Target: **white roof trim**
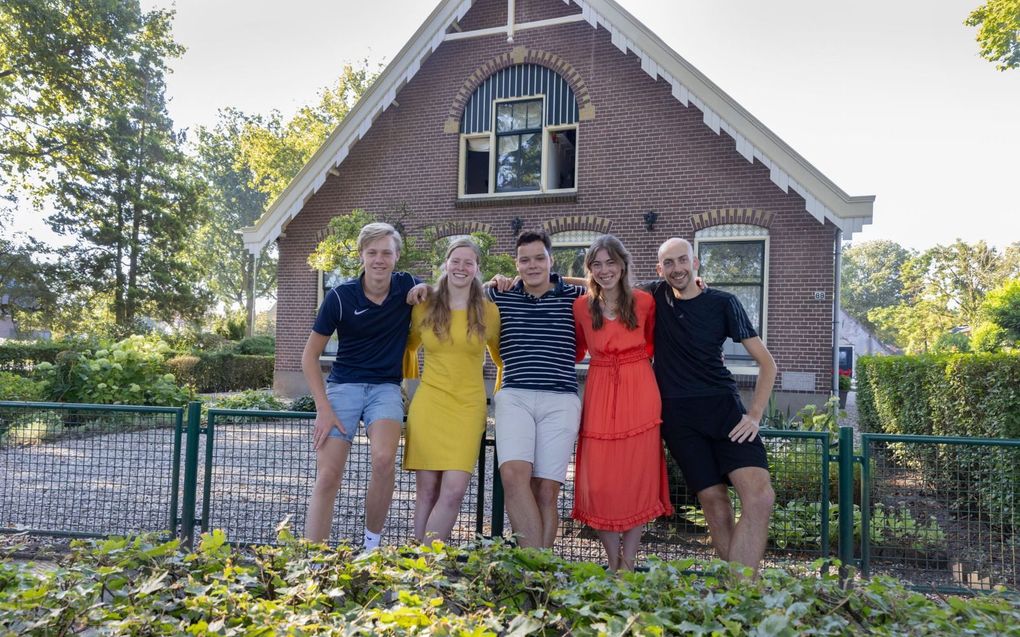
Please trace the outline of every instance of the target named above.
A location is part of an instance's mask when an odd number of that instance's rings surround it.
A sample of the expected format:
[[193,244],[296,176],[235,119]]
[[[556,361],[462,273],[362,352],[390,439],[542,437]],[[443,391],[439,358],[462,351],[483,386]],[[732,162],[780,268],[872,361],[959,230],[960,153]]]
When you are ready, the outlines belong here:
[[[661,78],[671,85],[673,96],[686,107],[692,104],[702,112],[704,124],[717,134],[724,132],[734,140],[737,152],[750,162],[757,160],[769,168],[771,180],[784,192],[794,191],[804,199],[806,210],[820,222],[829,220],[848,236],[859,231],[872,220],[874,196],[849,196],[613,0],[563,0],[566,5],[572,2],[581,8],[581,17],[594,28],[601,26],[610,33],[611,42],[624,53],[632,52],[640,58],[642,71],[654,79]],[[279,237],[287,223],[300,212],[305,203],[324,183],[329,170],[344,161],[352,145],[367,134],[375,118],[394,102],[399,91],[419,70],[424,59],[442,45],[449,26],[463,17],[471,7],[473,0],[442,0],[432,13],[330,136],[255,224],[240,231],[246,247],[256,255],[267,244]]]

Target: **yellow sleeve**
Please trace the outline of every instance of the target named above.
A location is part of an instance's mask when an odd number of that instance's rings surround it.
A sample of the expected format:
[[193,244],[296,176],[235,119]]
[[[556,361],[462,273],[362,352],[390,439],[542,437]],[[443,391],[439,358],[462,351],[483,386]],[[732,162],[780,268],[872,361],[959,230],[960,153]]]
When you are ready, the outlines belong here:
[[487,348],[491,359],[497,368],[497,376],[494,391],[498,391],[501,386],[503,371],[503,363],[499,353],[500,330],[500,316],[497,306],[493,303],[486,301],[486,307],[485,320]]
[[411,379],[416,379],[420,377],[417,352],[421,345],[421,322],[424,316],[425,306],[424,302],[413,307],[411,317],[410,328],[407,343],[403,357],[402,368],[404,378]]

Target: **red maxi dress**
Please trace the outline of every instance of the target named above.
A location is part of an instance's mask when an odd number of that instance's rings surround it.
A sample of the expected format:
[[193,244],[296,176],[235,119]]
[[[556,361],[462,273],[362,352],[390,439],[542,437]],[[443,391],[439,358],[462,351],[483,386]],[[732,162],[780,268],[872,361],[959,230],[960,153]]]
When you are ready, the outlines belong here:
[[653,296],[642,291],[634,290],[638,327],[631,331],[618,319],[604,319],[601,330],[594,330],[587,297],[576,298],[573,308],[579,361],[589,350],[591,358],[583,399],[583,409],[575,465],[575,491],[572,517],[598,530],[622,532],[643,524],[657,517],[672,514],[663,446],[660,437],[661,401],[650,359],[652,354],[655,310]]

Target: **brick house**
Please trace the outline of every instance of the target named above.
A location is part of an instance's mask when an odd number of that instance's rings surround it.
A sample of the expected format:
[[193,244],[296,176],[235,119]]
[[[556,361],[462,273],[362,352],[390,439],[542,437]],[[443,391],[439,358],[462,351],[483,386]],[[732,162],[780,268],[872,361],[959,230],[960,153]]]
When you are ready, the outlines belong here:
[[[346,118],[253,228],[243,229],[244,242],[255,253],[274,240],[279,248],[276,389],[291,395],[305,392],[299,359],[324,287],[331,286],[331,276],[311,270],[306,261],[330,218],[358,208],[379,212],[403,206],[414,216],[408,233],[434,226],[442,237],[483,229],[497,237],[499,250],[511,253],[515,235],[523,228],[544,228],[553,237],[558,270],[576,270],[583,247],[601,232],[618,235],[635,256],[637,280],[654,279],[656,247],[673,235],[693,242],[709,284],[738,294],[778,363],[777,393],[798,404],[825,399],[833,385],[839,242],[871,221],[874,197],[847,195],[613,0],[443,0]],[[738,345],[727,345],[727,362],[746,384],[756,371]]]

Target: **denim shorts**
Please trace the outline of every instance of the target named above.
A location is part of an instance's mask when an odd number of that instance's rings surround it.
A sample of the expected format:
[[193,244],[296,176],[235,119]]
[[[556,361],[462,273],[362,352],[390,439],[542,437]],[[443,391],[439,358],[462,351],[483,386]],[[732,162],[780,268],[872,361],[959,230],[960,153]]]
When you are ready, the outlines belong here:
[[361,421],[365,423],[366,430],[377,420],[391,420],[401,423],[404,417],[403,399],[399,385],[388,383],[377,384],[359,383],[328,383],[326,391],[327,397],[338,419],[346,430],[346,435],[334,427],[328,436],[352,442]]

